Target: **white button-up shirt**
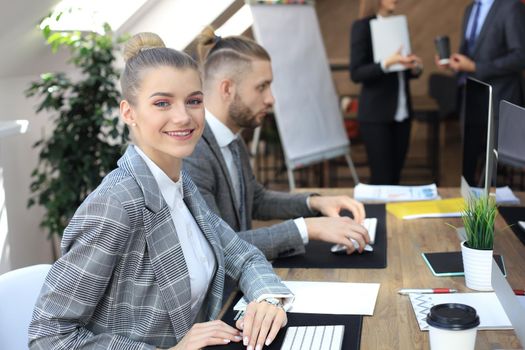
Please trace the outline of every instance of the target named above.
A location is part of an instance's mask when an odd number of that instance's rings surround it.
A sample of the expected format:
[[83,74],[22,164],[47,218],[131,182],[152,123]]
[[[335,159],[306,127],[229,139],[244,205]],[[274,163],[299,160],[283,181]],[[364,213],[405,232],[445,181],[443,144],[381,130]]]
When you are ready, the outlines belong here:
[[[405,88],[405,75],[404,71],[397,72],[398,78],[398,99],[396,111],[394,116],[394,120],[398,122],[402,122],[408,118],[408,113],[407,98]],[[383,71],[387,72],[387,68],[382,60],[380,64]],[[377,15],[378,20],[384,19],[384,16]]]
[[209,243],[203,234],[183,200],[184,196],[181,177],[177,183],[170,179],[163,170],[158,167],[139,147],[135,146],[137,153],[142,157],[156,181],[162,195],[169,208],[170,212],[183,253],[190,278],[191,300],[191,307],[192,319],[195,320],[200,310],[216,267],[215,256]]

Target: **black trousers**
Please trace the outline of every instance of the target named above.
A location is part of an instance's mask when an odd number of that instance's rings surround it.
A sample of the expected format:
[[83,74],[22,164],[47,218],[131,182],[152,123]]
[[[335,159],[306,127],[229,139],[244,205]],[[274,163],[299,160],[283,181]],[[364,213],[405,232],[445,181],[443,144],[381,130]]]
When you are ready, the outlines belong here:
[[401,173],[406,157],[408,150],[410,138],[411,122],[410,118],[402,122],[393,121],[384,123],[364,122],[360,121],[360,130],[367,154],[371,173],[370,184],[393,185],[399,184]]

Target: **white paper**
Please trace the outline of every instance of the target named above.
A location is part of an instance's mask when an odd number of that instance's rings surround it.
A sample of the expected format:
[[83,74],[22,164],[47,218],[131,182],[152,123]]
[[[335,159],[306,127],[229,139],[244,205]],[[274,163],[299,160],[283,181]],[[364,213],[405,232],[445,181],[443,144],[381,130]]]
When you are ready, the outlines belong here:
[[432,184],[420,186],[408,186],[386,185],[370,185],[359,183],[354,189],[354,199],[362,201],[382,201],[386,202],[407,201],[415,201],[439,199],[436,185]]
[[[496,195],[496,204],[520,204],[520,199],[514,195],[513,191],[512,191],[508,185],[503,187],[497,187],[495,191]],[[474,187],[471,186],[470,189],[472,194],[477,197],[481,196],[484,192],[484,188]]]
[[[296,296],[292,306],[287,312],[300,313],[340,314],[353,315],[373,315],[376,301],[380,285],[379,283],[355,283],[323,282],[287,281],[282,281],[291,291]],[[234,307],[234,311],[246,309],[246,301],[242,297]]]
[[485,292],[481,293],[459,293],[437,294],[408,294],[421,331],[428,331],[428,326],[426,318],[432,306],[445,303],[458,303],[468,305],[475,308],[480,320],[479,330],[512,329],[512,325],[498,299],[494,292]]
[[[405,56],[411,53],[410,40],[406,16],[401,15],[399,16],[392,16],[385,18],[371,19],[370,25],[374,58],[374,62],[378,63],[394,54],[401,48],[401,54]],[[400,64],[396,64],[389,67],[388,72],[407,70],[405,69],[407,68]]]

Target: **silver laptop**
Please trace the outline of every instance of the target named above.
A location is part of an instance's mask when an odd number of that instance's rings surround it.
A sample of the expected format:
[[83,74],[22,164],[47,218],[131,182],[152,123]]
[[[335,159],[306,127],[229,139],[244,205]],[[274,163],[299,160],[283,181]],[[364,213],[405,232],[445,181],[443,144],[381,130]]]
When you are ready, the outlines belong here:
[[495,261],[493,259],[491,278],[492,286],[513,327],[515,332],[523,347],[525,347],[525,305],[520,302]]

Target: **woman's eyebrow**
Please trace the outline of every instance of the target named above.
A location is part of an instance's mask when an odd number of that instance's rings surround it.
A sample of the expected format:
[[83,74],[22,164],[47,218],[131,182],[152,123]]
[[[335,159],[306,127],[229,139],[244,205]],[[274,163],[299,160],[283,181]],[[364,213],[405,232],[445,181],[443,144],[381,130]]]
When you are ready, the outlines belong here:
[[189,94],[188,93],[188,97],[198,95],[203,95],[203,92],[201,91],[195,91],[193,92]]
[[148,97],[150,98],[156,96],[169,97],[173,97],[175,96],[171,93],[163,92],[156,92],[154,93]]

